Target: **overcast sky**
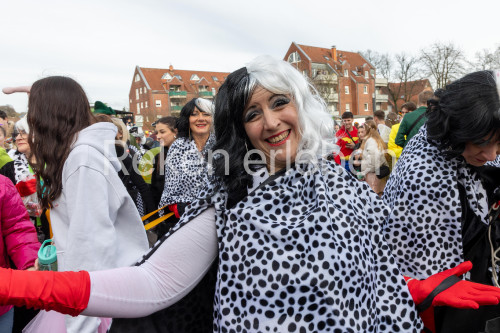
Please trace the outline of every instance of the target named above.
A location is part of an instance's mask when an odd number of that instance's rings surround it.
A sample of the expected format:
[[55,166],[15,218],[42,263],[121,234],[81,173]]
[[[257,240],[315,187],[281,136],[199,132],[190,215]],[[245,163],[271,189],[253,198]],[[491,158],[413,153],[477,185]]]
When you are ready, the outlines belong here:
[[[165,68],[171,65],[178,69],[217,71],[234,71],[258,55],[267,54],[282,59],[292,41],[302,44],[323,47],[337,46],[339,50],[356,51],[369,49],[383,53],[416,53],[434,42],[452,42],[463,49],[469,58],[482,49],[494,49],[500,44],[499,23],[500,1],[425,0],[421,1],[382,0],[326,0],[286,1],[260,0],[243,1],[233,0],[213,1],[165,0],[144,0],[138,1],[120,0],[50,1],[0,0],[0,87],[30,84],[38,79],[51,75],[67,75],[77,80],[84,88],[91,102],[100,100],[117,109],[128,108],[128,96],[135,66]],[[21,94],[7,95],[0,93],[0,105],[10,104],[19,112],[27,111],[27,97]]]

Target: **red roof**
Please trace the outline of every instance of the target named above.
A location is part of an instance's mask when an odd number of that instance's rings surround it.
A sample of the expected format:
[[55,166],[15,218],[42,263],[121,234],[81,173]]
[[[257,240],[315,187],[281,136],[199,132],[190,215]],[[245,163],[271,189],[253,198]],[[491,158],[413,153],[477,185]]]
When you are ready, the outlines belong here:
[[[196,87],[198,84],[203,85],[208,85],[212,88],[218,89],[222,84],[229,73],[221,72],[214,72],[190,70],[179,70],[172,67],[169,69],[163,69],[139,67],[139,69],[152,90],[164,90],[162,83],[181,85],[183,90],[190,92],[197,91]],[[199,80],[190,80],[195,73]],[[167,72],[170,76],[170,79],[162,78]]]
[[326,63],[330,64],[333,68],[337,67],[334,65],[341,65],[342,62],[345,61],[350,64],[352,70],[359,69],[366,65],[368,69],[374,68],[365,58],[358,53],[354,52],[344,51],[336,49],[337,55],[337,61],[335,62],[333,58],[334,56],[332,48],[324,48],[297,44],[308,56],[312,62],[319,63]]

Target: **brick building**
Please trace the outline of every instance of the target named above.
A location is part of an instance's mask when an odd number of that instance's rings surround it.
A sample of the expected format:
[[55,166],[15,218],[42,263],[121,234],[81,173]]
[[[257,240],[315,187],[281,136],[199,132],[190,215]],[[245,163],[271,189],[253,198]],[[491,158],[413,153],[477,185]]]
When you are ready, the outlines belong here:
[[193,98],[200,97],[212,99],[216,94],[229,73],[188,70],[182,70],[174,69],[172,65],[168,69],[148,68],[136,66],[129,94],[129,101],[130,111],[133,112],[135,121],[138,126],[143,126],[144,131],[152,129],[151,123],[162,117],[170,115],[178,116],[183,106]]
[[409,101],[414,102],[417,106],[418,102],[418,96],[422,91],[427,90],[432,90],[432,87],[428,79],[423,79],[421,80],[409,81],[405,83],[389,83],[386,89],[389,96],[389,101],[391,110],[400,111],[401,105]]
[[352,112],[355,116],[362,117],[372,115],[374,110],[388,110],[388,95],[383,93],[383,87],[387,86],[387,79],[376,79],[376,68],[358,53],[338,50],[334,47],[326,48],[302,45],[292,42],[284,58],[303,74],[308,77],[315,86],[327,104],[332,115],[338,116],[347,111]]

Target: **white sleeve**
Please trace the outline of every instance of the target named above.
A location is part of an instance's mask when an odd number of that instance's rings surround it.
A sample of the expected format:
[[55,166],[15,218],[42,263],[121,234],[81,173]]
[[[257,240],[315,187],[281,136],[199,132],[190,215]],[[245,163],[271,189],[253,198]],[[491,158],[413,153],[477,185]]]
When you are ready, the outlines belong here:
[[90,316],[129,318],[146,316],[174,304],[189,293],[203,277],[211,266],[217,255],[217,238],[215,222],[215,209],[211,207],[177,230],[162,243],[145,263],[139,266],[119,268],[113,270],[90,272],[91,284],[91,292],[88,307],[82,314]]

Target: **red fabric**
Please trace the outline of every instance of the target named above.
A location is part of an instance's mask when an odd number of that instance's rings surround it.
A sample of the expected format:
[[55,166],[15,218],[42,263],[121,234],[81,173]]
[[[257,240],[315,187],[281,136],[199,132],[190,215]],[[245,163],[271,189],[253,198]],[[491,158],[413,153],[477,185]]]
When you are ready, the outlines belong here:
[[19,193],[20,193],[21,197],[24,197],[35,193],[37,184],[35,177],[30,179],[25,181],[21,181],[16,184],[15,186]]
[[[0,230],[0,267],[6,268],[10,267],[9,260],[11,260],[17,268],[22,270],[33,266],[36,259],[38,250],[40,246],[34,225],[30,220],[25,207],[18,192],[10,180],[4,176],[0,176],[0,221],[1,225]],[[0,315],[6,313],[11,307],[0,307]]]
[[177,204],[171,204],[173,205],[169,205],[168,207],[171,212],[174,212],[174,214],[176,218],[180,218],[180,216],[177,208]]
[[[336,154],[334,159],[337,164],[340,164],[340,159],[348,160],[354,149],[347,148],[346,145],[348,143],[352,143],[353,141],[349,136],[347,131],[343,125],[336,134],[337,144],[340,148],[340,152],[337,156]],[[353,125],[353,129],[349,133],[354,140],[355,144],[359,142],[358,133],[357,129]]]
[[[420,314],[425,325],[434,332],[434,315],[433,306],[447,306],[457,308],[468,308],[477,309],[482,305],[495,305],[499,303],[500,299],[500,288],[476,283],[468,281],[462,280],[438,294],[433,300],[431,307]],[[472,268],[472,263],[468,261],[455,267],[433,275],[424,280],[420,280],[405,278],[407,282],[408,288],[416,304],[422,303],[429,294],[445,279],[453,275],[460,277]]]
[[73,272],[69,271],[65,272],[41,271],[21,271],[9,269],[0,269],[0,305],[4,305],[25,306],[29,308],[43,309],[48,311],[53,310],[65,314],[77,316],[87,307],[90,296],[90,277],[87,271]]

